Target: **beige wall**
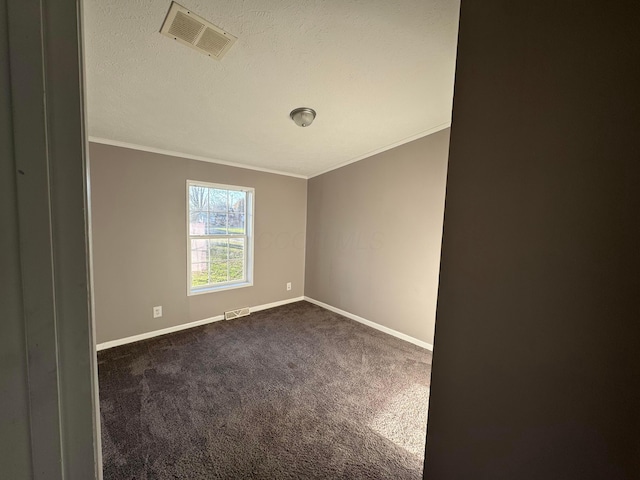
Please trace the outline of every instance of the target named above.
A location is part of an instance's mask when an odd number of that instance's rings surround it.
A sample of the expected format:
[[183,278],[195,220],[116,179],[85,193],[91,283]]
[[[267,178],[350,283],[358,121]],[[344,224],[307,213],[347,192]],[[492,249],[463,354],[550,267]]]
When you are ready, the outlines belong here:
[[311,179],[308,186],[307,238],[305,294],[310,297],[431,344],[433,340],[444,205],[449,133],[448,129]]
[[[303,295],[307,181],[302,179],[93,143],[89,145],[92,212],[93,255],[97,339],[100,343],[212,317],[234,308],[261,305]],[[255,188],[255,243],[254,286],[187,297],[186,204],[186,179],[251,187]],[[156,305],[163,305],[163,318],[152,319],[152,307]],[[292,291],[286,291],[286,282],[292,282]]]

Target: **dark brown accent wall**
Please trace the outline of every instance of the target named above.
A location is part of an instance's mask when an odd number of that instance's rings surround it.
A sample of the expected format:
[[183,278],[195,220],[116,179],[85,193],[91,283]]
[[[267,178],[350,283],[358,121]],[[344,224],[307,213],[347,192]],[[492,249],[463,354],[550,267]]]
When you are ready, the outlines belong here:
[[640,103],[636,92],[640,87],[640,13],[636,2],[500,1],[462,1],[449,165],[425,469],[426,479],[640,479],[639,387],[638,353],[640,349]]
[[0,383],[2,390],[0,397],[0,460],[2,475],[11,478],[23,478],[33,475],[30,430],[27,351],[23,304],[21,269],[19,253],[20,249],[18,206],[15,155],[13,140],[14,127],[11,106],[11,84],[9,58],[10,53],[7,33],[8,21],[7,3],[0,1]]

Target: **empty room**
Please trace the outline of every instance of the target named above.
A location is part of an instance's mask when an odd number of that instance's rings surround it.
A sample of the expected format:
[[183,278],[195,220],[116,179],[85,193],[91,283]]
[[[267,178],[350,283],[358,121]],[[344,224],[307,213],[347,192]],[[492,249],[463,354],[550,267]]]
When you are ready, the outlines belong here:
[[105,479],[156,478],[422,478],[451,113],[459,4],[455,1],[413,1],[405,4],[346,2],[229,1],[172,3],[166,0],[139,2],[84,0],[84,28],[95,326],[98,358],[102,460]]
[[640,479],[638,310],[640,210],[639,7],[637,2],[461,0],[459,10],[444,3],[389,5],[378,2],[195,2],[184,5],[154,1],[5,0],[0,2],[0,470],[9,479],[315,478],[542,479]]

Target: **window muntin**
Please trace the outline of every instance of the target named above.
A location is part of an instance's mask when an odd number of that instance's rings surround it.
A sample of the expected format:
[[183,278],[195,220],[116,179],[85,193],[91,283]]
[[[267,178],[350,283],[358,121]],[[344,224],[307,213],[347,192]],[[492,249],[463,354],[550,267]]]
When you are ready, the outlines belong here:
[[252,214],[254,190],[250,188],[191,181],[187,181],[188,248],[188,294],[194,294],[252,285],[252,268],[253,246],[252,236],[253,218]]

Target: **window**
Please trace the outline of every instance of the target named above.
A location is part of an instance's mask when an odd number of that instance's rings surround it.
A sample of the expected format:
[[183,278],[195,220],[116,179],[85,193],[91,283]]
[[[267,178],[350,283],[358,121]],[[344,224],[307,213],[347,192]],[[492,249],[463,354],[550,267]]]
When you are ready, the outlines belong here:
[[188,291],[190,295],[252,285],[253,245],[253,202],[254,190],[249,188],[188,181],[187,186],[188,220]]

